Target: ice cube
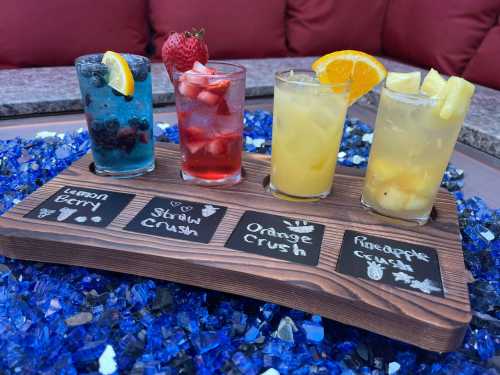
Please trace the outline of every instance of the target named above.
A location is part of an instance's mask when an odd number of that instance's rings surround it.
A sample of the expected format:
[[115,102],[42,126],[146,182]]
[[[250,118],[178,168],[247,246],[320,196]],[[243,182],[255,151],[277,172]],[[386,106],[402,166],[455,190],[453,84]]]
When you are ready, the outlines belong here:
[[232,113],[234,114],[220,116],[220,115],[216,116],[216,122],[215,129],[216,133],[224,135],[225,134],[233,133],[237,132],[241,130],[243,126],[243,121],[240,113]]

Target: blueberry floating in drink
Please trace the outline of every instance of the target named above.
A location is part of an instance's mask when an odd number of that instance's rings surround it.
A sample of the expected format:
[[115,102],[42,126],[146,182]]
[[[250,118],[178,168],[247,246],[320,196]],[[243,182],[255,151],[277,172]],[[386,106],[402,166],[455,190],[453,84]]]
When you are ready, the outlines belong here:
[[119,177],[132,177],[154,170],[154,147],[152,105],[151,73],[149,60],[143,56],[128,54],[121,54],[109,51],[104,54],[86,55],[78,58],[75,63],[81,90],[89,132],[96,173],[102,175],[107,175]]

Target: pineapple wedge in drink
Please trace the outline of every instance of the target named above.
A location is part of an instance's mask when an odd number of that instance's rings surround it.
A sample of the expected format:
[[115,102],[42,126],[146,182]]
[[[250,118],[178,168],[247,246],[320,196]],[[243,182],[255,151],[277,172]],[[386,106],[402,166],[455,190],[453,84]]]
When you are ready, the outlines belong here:
[[414,94],[418,94],[420,88],[421,74],[420,72],[402,73],[389,72],[386,78],[386,87],[392,90],[397,91],[403,93]]
[[383,215],[395,218],[424,224],[428,219],[445,170],[452,153],[474,91],[473,85],[459,77],[452,77],[446,82],[435,70],[431,70],[425,78],[420,88],[420,74],[409,74],[405,76],[391,76],[391,72],[382,91],[376,121],[374,138],[369,160],[362,197],[362,204]]

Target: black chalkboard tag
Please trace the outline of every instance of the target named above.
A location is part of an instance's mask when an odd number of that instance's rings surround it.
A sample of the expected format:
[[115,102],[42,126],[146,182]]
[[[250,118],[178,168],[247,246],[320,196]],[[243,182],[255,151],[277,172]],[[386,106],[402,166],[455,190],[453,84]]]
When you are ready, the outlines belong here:
[[226,244],[225,247],[297,263],[314,266],[318,264],[324,232],[324,225],[310,222],[300,219],[296,219],[264,213],[252,211],[246,211],[241,218]]
[[382,238],[353,231],[347,230],[344,235],[340,254],[335,271],[348,275],[368,280],[375,281],[426,294],[444,297],[443,288],[438,257],[435,249],[429,247]]
[[128,231],[195,242],[204,243],[209,243],[219,224],[226,212],[226,207],[209,204],[158,197],[154,197],[127,225],[124,229]]
[[36,208],[24,216],[27,218],[88,226],[99,227],[105,227],[109,225],[129,203],[133,199],[135,195],[73,186],[65,186],[56,193],[42,203]]

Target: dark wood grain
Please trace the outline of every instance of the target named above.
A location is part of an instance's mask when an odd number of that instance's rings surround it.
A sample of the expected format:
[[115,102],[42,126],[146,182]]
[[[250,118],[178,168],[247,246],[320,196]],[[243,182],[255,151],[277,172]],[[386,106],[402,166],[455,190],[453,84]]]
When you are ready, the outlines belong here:
[[[244,160],[246,177],[243,183],[227,189],[205,188],[185,184],[179,177],[179,155],[177,145],[157,145],[157,166],[154,173],[131,180],[110,179],[96,176],[89,171],[90,155],[82,159],[0,218],[0,254],[15,258],[83,266],[153,277],[252,297],[319,314],[332,319],[369,330],[434,351],[452,351],[460,344],[471,315],[454,198],[448,193],[441,190],[436,201],[437,219],[424,227],[402,227],[388,223],[362,209],[359,202],[363,179],[358,170],[338,167],[332,196],[317,203],[297,203],[278,200],[264,190],[263,181],[269,170],[269,161],[266,156],[246,154]],[[444,299],[351,277],[334,272],[343,235],[346,228],[398,240],[434,247],[438,252],[445,293]],[[319,264],[313,267],[228,249],[223,246],[243,213],[247,209],[294,217],[306,218],[326,226]],[[124,231],[122,229],[155,195],[225,205],[228,210],[211,242],[205,245]],[[135,198],[106,229],[28,219],[22,217],[65,185],[69,185],[137,194]]]

